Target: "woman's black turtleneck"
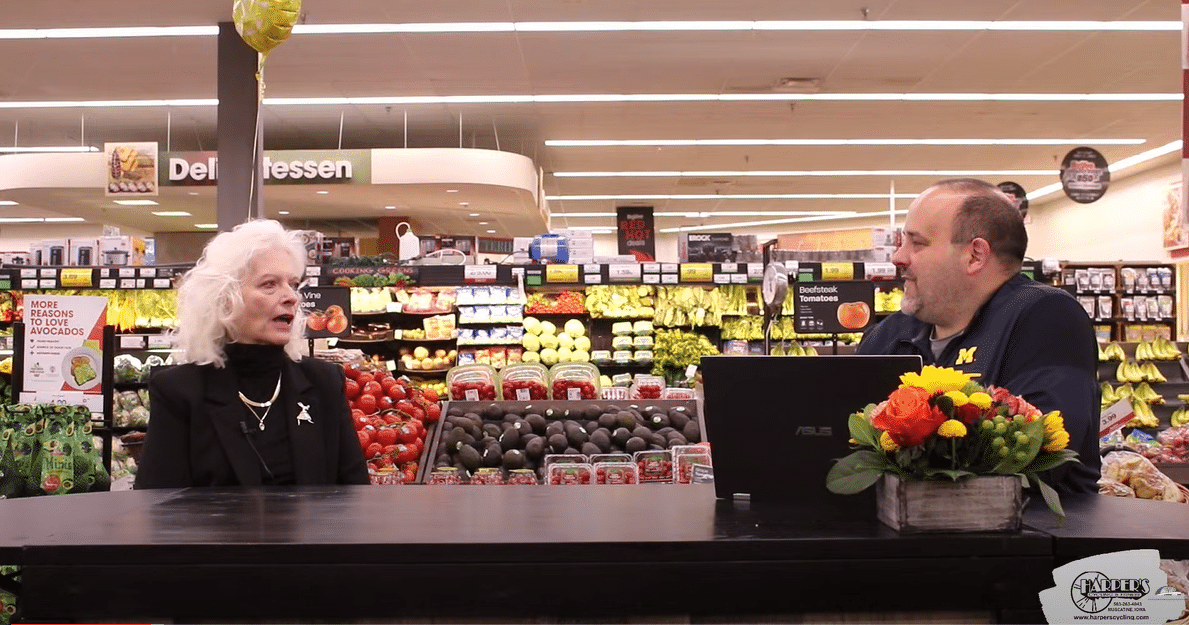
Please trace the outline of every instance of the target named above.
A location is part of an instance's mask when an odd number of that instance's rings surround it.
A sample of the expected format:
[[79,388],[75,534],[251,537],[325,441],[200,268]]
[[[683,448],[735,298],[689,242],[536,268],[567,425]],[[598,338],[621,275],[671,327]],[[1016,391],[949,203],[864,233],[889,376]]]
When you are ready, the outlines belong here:
[[[268,470],[261,466],[262,483],[268,485],[286,485],[295,483],[292,452],[289,438],[288,423],[296,414],[295,409],[291,410],[278,398],[265,419],[265,429],[260,431],[258,418],[251,413],[254,409],[259,416],[264,414],[265,409],[243,406],[244,422],[248,427],[248,436],[261,456]],[[227,365],[236,378],[239,392],[254,402],[261,403],[272,397],[285,360],[284,346],[273,345],[230,343],[225,346]],[[281,385],[287,385],[288,381],[283,380]]]

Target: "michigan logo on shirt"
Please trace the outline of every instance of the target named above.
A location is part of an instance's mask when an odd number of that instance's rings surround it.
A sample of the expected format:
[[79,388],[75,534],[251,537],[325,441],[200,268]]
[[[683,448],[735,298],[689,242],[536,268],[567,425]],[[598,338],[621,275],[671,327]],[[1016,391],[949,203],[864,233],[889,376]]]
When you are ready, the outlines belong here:
[[975,356],[978,346],[974,346],[966,348],[961,348],[959,349],[955,363],[956,366],[960,366],[974,363],[975,360]]

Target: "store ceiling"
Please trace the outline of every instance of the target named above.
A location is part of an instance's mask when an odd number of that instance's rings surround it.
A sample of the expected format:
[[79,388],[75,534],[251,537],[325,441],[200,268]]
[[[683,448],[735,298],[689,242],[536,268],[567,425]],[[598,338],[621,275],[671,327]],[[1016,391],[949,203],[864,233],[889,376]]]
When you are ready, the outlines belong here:
[[[772,213],[841,210],[873,213],[886,224],[889,199],[736,199],[739,194],[879,194],[919,192],[940,175],[745,176],[730,172],[780,170],[1044,170],[1043,175],[986,175],[993,182],[1012,179],[1030,191],[1056,182],[1060,159],[1074,146],[660,146],[552,147],[546,140],[829,139],[1074,139],[1099,149],[1111,163],[1181,138],[1180,100],[1110,102],[760,101],[458,104],[270,105],[263,108],[265,150],[400,147],[476,147],[514,151],[530,157],[543,169],[546,196],[609,195],[625,199],[550,199],[554,227],[615,226],[613,217],[566,217],[567,213],[613,213],[617,205],[652,205],[659,214],[658,229],[701,225],[747,233],[734,222],[793,217]],[[1180,32],[800,31],[683,31],[666,32],[539,32],[362,34],[297,34],[270,55],[265,69],[267,98],[617,94],[779,94],[806,88],[781,86],[784,78],[811,79],[810,90],[823,94],[886,93],[1181,93]],[[868,0],[850,3],[833,0],[500,0],[353,1],[304,0],[305,24],[703,20],[953,20],[1180,20],[1179,5],[1171,0]],[[216,98],[216,40],[215,36],[104,39],[0,39],[0,106],[7,102]],[[328,195],[314,195],[315,186],[265,188],[265,213],[332,232],[374,237],[376,220],[392,205],[415,220],[417,232],[509,236],[534,234],[512,195],[467,186],[449,195],[443,187],[333,187]],[[0,108],[0,146],[73,145],[123,141],[158,141],[162,150],[191,151],[216,149],[215,107]],[[165,5],[150,0],[57,0],[6,5],[2,29],[120,26],[213,25],[230,19],[232,0],[195,0]],[[0,191],[0,199],[20,202],[0,209],[11,216],[74,216],[149,231],[192,231],[195,223],[216,221],[213,189],[166,188],[152,210],[189,210],[193,217],[153,217],[146,210],[115,207],[100,189]],[[555,174],[579,172],[659,171],[720,172],[706,175],[572,178]],[[786,232],[871,224],[872,220],[852,219],[768,226]],[[710,199],[630,199],[658,195],[709,195]],[[1139,145],[1104,145],[1094,140],[1142,139]],[[730,215],[737,211],[761,212],[761,216]],[[1153,164],[1176,161],[1175,152]]]

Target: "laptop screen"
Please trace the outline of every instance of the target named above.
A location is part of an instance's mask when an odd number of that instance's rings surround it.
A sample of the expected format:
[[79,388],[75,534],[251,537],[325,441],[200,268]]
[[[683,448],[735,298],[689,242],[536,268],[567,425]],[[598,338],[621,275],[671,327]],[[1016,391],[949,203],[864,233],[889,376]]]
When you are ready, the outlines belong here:
[[724,499],[745,494],[752,500],[805,504],[817,510],[873,508],[873,488],[860,495],[837,495],[826,490],[825,478],[834,461],[850,453],[848,417],[868,404],[881,402],[899,386],[902,373],[921,370],[922,362],[918,356],[845,355],[841,356],[707,356],[702,358],[705,434],[712,447],[716,495]]

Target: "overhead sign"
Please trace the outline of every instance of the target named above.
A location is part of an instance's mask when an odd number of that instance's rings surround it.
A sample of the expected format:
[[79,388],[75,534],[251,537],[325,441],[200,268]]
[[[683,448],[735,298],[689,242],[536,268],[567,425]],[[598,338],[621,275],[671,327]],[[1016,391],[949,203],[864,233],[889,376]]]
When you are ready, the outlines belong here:
[[997,187],[1014,200],[1015,205],[1020,212],[1022,217],[1027,216],[1029,205],[1026,191],[1022,186],[1017,183],[1009,181],[998,183]]
[[[280,150],[262,152],[262,175],[264,184],[371,184],[371,150]],[[213,151],[201,152],[162,152],[163,167],[159,177],[161,186],[215,186],[218,180],[218,153]]]
[[105,167],[107,171],[105,193],[109,197],[133,197],[158,195],[157,142],[140,142],[138,143],[105,143],[104,150],[106,156]]
[[648,262],[656,260],[656,253],[655,249],[656,235],[654,224],[653,207],[617,207],[618,243],[618,254],[623,255],[633,254],[637,262]]
[[1099,200],[1106,192],[1110,183],[1110,172],[1105,157],[1094,148],[1086,147],[1078,147],[1067,153],[1061,164],[1061,184],[1066,195],[1075,202],[1086,204]]

